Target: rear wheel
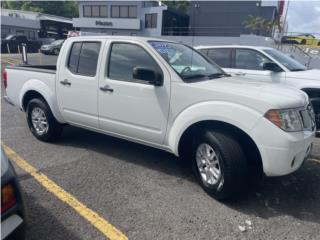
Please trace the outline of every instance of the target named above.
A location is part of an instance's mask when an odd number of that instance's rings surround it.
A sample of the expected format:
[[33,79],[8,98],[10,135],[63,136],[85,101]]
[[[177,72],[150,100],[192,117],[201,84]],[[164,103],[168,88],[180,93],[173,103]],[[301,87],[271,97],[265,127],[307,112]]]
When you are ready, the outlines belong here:
[[33,135],[38,139],[42,141],[49,142],[56,141],[60,136],[63,128],[61,124],[57,122],[52,113],[49,107],[45,101],[39,98],[30,100],[27,106],[26,114],[28,125]]
[[304,38],[301,42],[302,45],[305,45],[306,44],[306,40]]
[[218,200],[223,200],[235,196],[243,191],[246,187],[248,174],[246,158],[241,146],[234,138],[226,133],[212,130],[210,130],[201,134],[196,138],[193,149],[193,169],[198,180],[205,191]]

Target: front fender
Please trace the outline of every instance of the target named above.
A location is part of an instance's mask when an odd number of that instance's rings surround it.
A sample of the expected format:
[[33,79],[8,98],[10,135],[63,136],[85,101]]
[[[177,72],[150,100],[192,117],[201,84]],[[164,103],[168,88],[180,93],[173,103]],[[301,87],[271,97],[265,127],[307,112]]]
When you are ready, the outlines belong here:
[[173,122],[171,127],[168,132],[169,132],[167,139],[169,147],[174,154],[178,156],[178,152],[179,142],[183,134],[188,128],[194,124],[202,121],[206,121],[210,120],[224,122],[230,124],[240,129],[245,132],[250,136],[250,132],[258,121],[263,115],[263,113],[258,112],[246,106],[245,106],[230,102],[216,101],[218,102],[204,102],[196,104],[185,109],[177,116]]
[[[61,123],[65,123],[65,121],[60,113],[57,103],[56,99],[55,92],[49,88],[50,87],[41,81],[36,79],[32,79],[28,81],[22,86],[19,96],[19,100],[20,108],[23,109],[23,100],[26,93],[30,91],[35,91],[42,95],[48,104],[54,116],[57,120],[57,121]],[[53,88],[54,90],[54,85]]]

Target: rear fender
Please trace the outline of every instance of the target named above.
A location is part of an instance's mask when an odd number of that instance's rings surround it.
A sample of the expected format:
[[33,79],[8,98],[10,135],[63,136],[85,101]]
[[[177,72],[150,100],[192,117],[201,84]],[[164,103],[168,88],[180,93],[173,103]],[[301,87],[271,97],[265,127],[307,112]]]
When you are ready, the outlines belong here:
[[50,89],[48,85],[47,85],[41,81],[36,79],[31,79],[24,84],[21,89],[19,97],[20,108],[23,109],[23,100],[26,94],[30,91],[35,91],[42,95],[45,100],[49,106],[54,116],[57,120],[57,121],[61,123],[65,123],[65,121],[60,113],[57,103],[56,99],[55,92]]

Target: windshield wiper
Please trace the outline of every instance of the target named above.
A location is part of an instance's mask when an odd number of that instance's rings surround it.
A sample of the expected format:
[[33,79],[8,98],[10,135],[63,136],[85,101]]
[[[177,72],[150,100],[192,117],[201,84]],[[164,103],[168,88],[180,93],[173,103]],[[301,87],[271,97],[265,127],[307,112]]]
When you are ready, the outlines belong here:
[[184,81],[185,80],[200,79],[204,80],[205,79],[209,79],[220,78],[224,76],[225,77],[230,77],[231,75],[224,73],[216,73],[207,75],[203,74],[196,74],[187,76],[183,76]]
[[211,74],[207,76],[211,79],[214,78],[219,78],[224,76],[225,77],[230,77],[231,75],[230,74],[222,73],[213,73],[215,74]]
[[185,80],[191,79],[195,79],[202,78],[200,79],[204,78],[208,78],[208,75],[200,74],[196,74],[192,75],[184,76],[181,77]]
[[299,68],[300,69],[292,69],[291,71],[295,72],[300,71],[305,71],[307,69],[303,69]]

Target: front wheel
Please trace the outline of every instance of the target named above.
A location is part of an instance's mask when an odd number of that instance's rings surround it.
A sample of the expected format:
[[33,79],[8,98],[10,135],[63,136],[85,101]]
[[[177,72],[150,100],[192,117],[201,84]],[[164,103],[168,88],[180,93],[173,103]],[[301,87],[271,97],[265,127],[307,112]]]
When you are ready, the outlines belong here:
[[48,142],[52,142],[57,140],[60,136],[63,128],[61,124],[57,122],[50,109],[46,102],[41,99],[37,98],[30,101],[27,106],[26,114],[28,125],[33,135],[38,139],[42,141]]
[[246,158],[241,146],[236,139],[226,133],[211,130],[213,131],[207,131],[197,137],[193,149],[193,167],[196,176],[204,190],[216,199],[221,200],[233,197],[242,192],[246,186],[248,174]]

